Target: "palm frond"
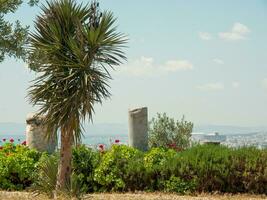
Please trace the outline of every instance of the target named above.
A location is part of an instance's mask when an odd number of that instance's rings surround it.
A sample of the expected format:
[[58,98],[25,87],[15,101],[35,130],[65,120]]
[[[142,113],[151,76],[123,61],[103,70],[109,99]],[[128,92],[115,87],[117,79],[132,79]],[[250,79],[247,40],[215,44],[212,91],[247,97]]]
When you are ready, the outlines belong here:
[[70,0],[54,0],[41,7],[43,13],[38,16],[35,25],[35,32],[31,33],[30,52],[29,60],[30,66],[38,72],[39,76],[34,80],[33,85],[29,89],[29,96],[31,104],[40,106],[39,114],[45,114],[47,127],[64,127],[69,130],[76,142],[80,141],[82,130],[82,122],[88,117],[91,121],[93,116],[95,103],[102,103],[103,100],[110,97],[109,88],[109,82],[111,79],[109,69],[121,64],[126,58],[123,50],[127,41],[126,35],[118,33],[115,24],[116,20],[111,12],[104,11],[102,14],[91,5],[78,4],[74,1]]

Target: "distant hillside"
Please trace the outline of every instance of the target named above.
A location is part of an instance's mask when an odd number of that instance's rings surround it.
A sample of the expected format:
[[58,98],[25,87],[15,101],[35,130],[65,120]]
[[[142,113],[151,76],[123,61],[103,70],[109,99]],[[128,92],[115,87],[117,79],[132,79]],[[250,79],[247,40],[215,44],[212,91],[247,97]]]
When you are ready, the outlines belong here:
[[[110,135],[127,135],[128,133],[128,131],[127,124],[100,123],[98,124],[89,124],[84,126],[84,134],[87,135],[101,136]],[[25,134],[26,126],[26,124],[20,123],[0,123],[0,135],[21,135]]]
[[128,126],[127,124],[107,123],[100,123],[98,124],[91,124],[87,125],[84,127],[85,131],[85,135],[92,135],[96,136],[99,135],[103,136],[107,135],[128,135]]
[[26,124],[20,123],[0,123],[0,135],[23,135],[25,132],[26,128]]
[[[101,136],[114,136],[118,135],[123,136],[128,134],[128,124],[110,123],[98,123],[94,124],[87,124],[84,128],[85,130],[84,135]],[[203,132],[205,133],[218,132],[221,134],[244,134],[258,132],[267,132],[267,127],[243,127],[233,126],[211,125],[196,125],[193,131],[196,132]],[[4,135],[8,134],[15,135],[21,135],[25,134],[26,124],[21,123],[0,123],[0,135]]]
[[248,127],[232,126],[214,125],[196,125],[193,131],[196,132],[202,132],[207,133],[218,132],[221,134],[231,135],[238,134],[244,134],[261,132],[265,132],[267,131],[267,127]]

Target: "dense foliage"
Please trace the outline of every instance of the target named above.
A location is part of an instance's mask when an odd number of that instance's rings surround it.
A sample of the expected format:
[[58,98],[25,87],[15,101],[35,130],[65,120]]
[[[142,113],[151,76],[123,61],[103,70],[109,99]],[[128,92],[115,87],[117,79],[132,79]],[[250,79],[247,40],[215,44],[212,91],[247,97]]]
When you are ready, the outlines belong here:
[[267,150],[261,150],[251,147],[246,147],[238,149],[234,149],[222,146],[208,145],[199,145],[184,151],[178,152],[171,149],[155,148],[146,153],[143,153],[126,146],[115,146],[103,156],[99,166],[95,171],[95,180],[101,185],[100,189],[106,191],[132,191],[136,190],[159,191],[177,192],[182,194],[190,192],[211,192],[215,191],[237,193],[237,192],[256,193],[262,193],[267,194]]
[[29,149],[23,145],[13,145],[13,143],[7,143],[1,147],[0,152],[0,189],[13,190],[19,190],[24,189],[32,184],[33,180],[32,172],[36,169],[36,165],[41,155],[41,154],[34,150]]
[[50,156],[47,154],[43,154],[39,161],[36,165],[36,169],[34,172],[34,178],[33,183],[30,189],[31,189],[35,192],[33,193],[39,194],[44,193],[51,197],[53,197],[53,192],[55,188],[56,184],[57,175],[58,169],[58,162],[59,158],[57,154],[51,155]]
[[113,145],[109,151],[104,154],[99,165],[96,169],[94,173],[94,180],[101,185],[100,190],[103,191],[124,191],[130,189],[134,190],[135,189],[139,189],[140,185],[143,185],[139,179],[141,180],[144,174],[144,170],[142,166],[143,158],[143,154],[139,150],[123,145]]
[[174,119],[167,116],[166,113],[161,114],[157,113],[157,117],[153,118],[152,119],[149,124],[149,129],[148,133],[149,137],[149,146],[152,147],[159,147],[172,148],[178,150],[184,149],[190,146],[190,139],[193,128],[193,123],[191,122],[186,121],[184,117],[179,121],[179,120],[175,121]]
[[99,164],[100,160],[100,152],[92,150],[92,149],[85,147],[87,146],[82,145],[75,148],[73,150],[72,162],[73,166],[73,171],[77,176],[78,181],[79,183],[80,181],[83,192],[92,192],[96,190],[97,190],[98,185],[93,179],[93,173]]
[[[16,58],[20,58],[25,59],[26,57],[26,52],[25,45],[27,44],[28,40],[28,31],[29,27],[27,26],[22,26],[21,24],[18,20],[13,23],[6,20],[5,15],[16,12],[17,10],[22,4],[22,3],[26,1],[20,0],[0,0],[0,62],[2,62],[3,61],[5,56],[12,56]],[[31,6],[35,5],[38,1],[39,0],[27,0],[28,4]]]
[[[172,149],[160,148],[153,148],[148,152],[142,152],[136,149],[123,145],[114,144],[109,150],[101,151],[93,150],[84,146],[80,146],[73,149],[73,167],[71,192],[77,194],[92,192],[115,191],[153,191],[176,192],[182,194],[198,192],[215,192],[215,191],[231,193],[250,193],[267,194],[267,149],[261,150],[251,147],[245,147],[237,149],[229,148],[224,146],[208,145],[198,145],[183,151],[178,152]],[[0,150],[0,189],[16,190],[23,189],[30,186],[33,181],[39,192],[51,193],[56,183],[58,155],[40,154],[23,146],[19,145],[15,147],[9,144]]]
[[[38,163],[36,171],[34,173],[34,178],[33,183],[29,189],[36,195],[42,194],[46,194],[49,198],[54,198],[55,193],[55,189],[57,181],[58,167],[59,157],[58,153],[52,154],[54,155],[43,154]],[[81,173],[77,174],[76,169],[79,171],[80,167],[76,166],[71,175],[71,180],[70,184],[67,184],[63,191],[57,192],[57,196],[62,196],[63,200],[67,197],[67,199],[72,199],[73,196],[76,199],[80,199],[88,190],[90,183],[86,182],[86,175],[92,173],[85,172],[85,174]],[[89,153],[90,149],[83,148],[81,153],[87,157],[88,155],[83,154],[83,150]],[[86,163],[87,159],[78,158],[82,163]],[[74,155],[73,159],[77,159],[76,155],[82,155],[79,153]],[[78,147],[74,151],[79,152]],[[88,166],[87,164],[84,165]]]

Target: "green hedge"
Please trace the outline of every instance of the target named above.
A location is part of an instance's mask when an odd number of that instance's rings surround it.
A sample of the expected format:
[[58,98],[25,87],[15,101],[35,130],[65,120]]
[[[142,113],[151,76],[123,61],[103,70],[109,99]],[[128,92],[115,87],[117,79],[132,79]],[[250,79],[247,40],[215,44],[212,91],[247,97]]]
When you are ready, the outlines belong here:
[[11,190],[20,190],[24,189],[32,184],[33,180],[33,173],[36,169],[36,165],[42,153],[38,153],[37,151],[28,149],[25,145],[16,145],[16,146],[12,143],[7,143],[1,147],[0,152],[0,189]]
[[236,193],[252,193],[267,194],[267,150],[261,150],[251,147],[246,147],[235,149],[222,146],[210,145],[200,145],[181,152],[176,152],[172,150],[157,148],[151,149],[148,153],[143,153],[129,147],[123,146],[113,146],[102,158],[99,165],[94,172],[94,181],[101,185],[101,189],[107,191],[127,191],[131,190],[162,191],[183,193],[200,192],[215,192],[213,191]]
[[[153,191],[176,192],[182,194],[198,192],[209,192],[246,193],[267,194],[267,149],[261,150],[250,147],[246,147],[235,149],[222,146],[210,145],[198,145],[181,152],[177,152],[171,149],[154,148],[145,153],[124,145],[113,145],[109,150],[100,152],[83,146],[73,149],[73,171],[78,182],[84,192],[123,191]],[[34,180],[32,174],[38,174],[38,167],[48,159],[40,159],[41,154],[35,151],[20,145],[16,146],[9,145],[0,150],[0,189],[4,189],[15,190],[24,189],[32,184]],[[49,161],[57,162],[57,158]],[[58,166],[56,163],[50,166]]]

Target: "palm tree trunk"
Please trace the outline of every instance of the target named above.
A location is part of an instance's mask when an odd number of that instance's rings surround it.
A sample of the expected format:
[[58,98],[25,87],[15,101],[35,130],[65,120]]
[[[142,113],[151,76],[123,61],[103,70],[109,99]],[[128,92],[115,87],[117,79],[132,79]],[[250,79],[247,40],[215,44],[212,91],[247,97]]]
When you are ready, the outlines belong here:
[[60,159],[58,167],[57,183],[56,188],[57,191],[64,189],[66,186],[66,185],[70,183],[71,169],[72,151],[72,141],[71,134],[68,134],[68,132],[62,128],[61,129],[61,142],[60,155]]

